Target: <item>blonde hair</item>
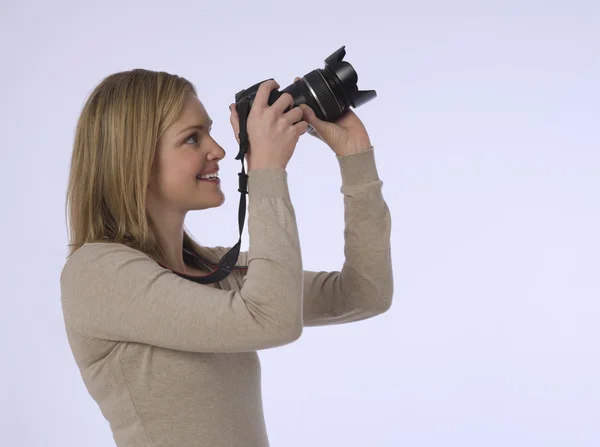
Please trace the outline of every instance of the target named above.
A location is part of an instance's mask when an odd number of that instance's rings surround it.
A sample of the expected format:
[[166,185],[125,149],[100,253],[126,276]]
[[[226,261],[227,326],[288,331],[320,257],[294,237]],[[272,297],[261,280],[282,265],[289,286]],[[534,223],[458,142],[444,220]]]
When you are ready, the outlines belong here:
[[[95,242],[109,242],[120,243],[141,251],[159,262],[165,258],[165,254],[157,239],[154,225],[146,210],[146,193],[154,161],[158,140],[165,130],[177,120],[182,111],[186,95],[190,93],[197,96],[197,91],[191,82],[182,77],[164,72],[140,69],[111,74],[100,82],[87,99],[77,123],[67,189],[65,210],[68,223],[69,257],[84,244]],[[185,256],[200,267],[212,267],[219,261],[213,248],[199,246],[184,227],[183,247]]]

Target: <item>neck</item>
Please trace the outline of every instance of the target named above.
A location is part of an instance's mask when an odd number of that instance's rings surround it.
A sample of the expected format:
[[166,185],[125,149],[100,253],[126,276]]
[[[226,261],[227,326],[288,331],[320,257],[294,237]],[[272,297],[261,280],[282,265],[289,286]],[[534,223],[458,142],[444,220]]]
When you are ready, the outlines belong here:
[[164,253],[162,261],[165,266],[179,272],[186,272],[186,266],[183,259],[183,241],[185,212],[161,209],[153,213],[149,206],[149,211],[156,230],[156,235],[158,242],[162,248]]

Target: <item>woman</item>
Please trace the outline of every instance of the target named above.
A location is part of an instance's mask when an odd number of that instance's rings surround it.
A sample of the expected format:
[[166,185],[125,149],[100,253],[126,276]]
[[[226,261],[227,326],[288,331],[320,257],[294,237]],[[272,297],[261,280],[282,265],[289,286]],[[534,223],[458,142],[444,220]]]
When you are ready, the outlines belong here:
[[[296,107],[284,112],[293,103],[290,94],[284,94],[270,107],[266,101],[271,90],[280,86],[273,80],[260,85],[248,119],[247,128],[251,146],[247,155],[249,251],[240,253],[236,269],[223,281],[210,285],[197,284],[176,274],[206,275],[229,248],[199,246],[184,228],[186,212],[220,206],[224,198],[218,180],[204,179],[204,174],[215,172],[226,153],[210,135],[211,120],[190,82],[176,75],[139,69],[107,76],[95,89],[86,102],[77,125],[67,196],[71,250],[61,275],[62,302],[67,338],[87,389],[109,423],[118,447],[157,446],[265,447],[269,445],[262,410],[259,350],[290,344],[299,338],[305,326],[340,324],[370,318],[390,308],[393,288],[390,249],[391,218],[382,194],[369,135],[351,110],[335,124],[319,121],[308,107]],[[289,195],[286,167],[300,135],[307,130],[308,123],[337,156],[340,165],[345,206],[345,264],[340,273],[303,271],[295,212]],[[230,106],[232,127],[238,135],[238,115]]]

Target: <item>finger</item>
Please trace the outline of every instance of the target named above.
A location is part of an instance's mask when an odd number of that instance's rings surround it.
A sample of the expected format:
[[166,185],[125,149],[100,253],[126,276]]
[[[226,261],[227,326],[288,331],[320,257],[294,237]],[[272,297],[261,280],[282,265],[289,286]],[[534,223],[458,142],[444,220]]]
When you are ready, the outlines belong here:
[[314,112],[309,106],[305,104],[301,104],[300,106],[303,110],[303,120],[307,122],[311,127],[308,133],[322,140],[323,140],[322,135],[324,133],[326,133],[326,127],[329,123],[326,122],[319,119]]
[[264,108],[268,107],[268,99],[272,90],[280,87],[278,83],[273,79],[264,82],[260,85],[255,96],[252,108],[254,108],[256,104],[258,108]]
[[294,79],[294,83],[295,82],[301,79],[302,78],[297,77]]
[[279,114],[283,114],[286,109],[294,107],[294,100],[291,94],[286,92],[281,95],[273,104],[271,108]]
[[298,107],[294,107],[283,115],[284,119],[290,124],[294,124],[302,120],[303,116],[304,113],[302,109]]
[[318,127],[320,127],[322,122],[316,115],[312,109],[312,108],[305,104],[301,104],[300,107],[303,111],[303,115],[305,120],[313,127],[318,130]]
[[308,128],[308,123],[305,122],[305,121],[301,121],[293,125],[297,133],[297,135],[301,135],[307,132]]

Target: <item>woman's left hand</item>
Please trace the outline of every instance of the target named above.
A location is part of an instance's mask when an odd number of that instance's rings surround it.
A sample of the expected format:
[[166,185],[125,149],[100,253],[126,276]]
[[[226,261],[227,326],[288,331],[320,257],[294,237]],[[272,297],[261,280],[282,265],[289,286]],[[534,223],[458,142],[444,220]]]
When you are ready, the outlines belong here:
[[[307,132],[317,138],[323,141],[334,151],[337,156],[343,156],[363,152],[371,148],[371,144],[370,139],[365,127],[362,122],[354,112],[349,108],[345,111],[343,115],[334,122],[328,122],[319,119],[311,108],[305,104],[300,105],[304,113],[302,120],[307,122],[314,130]],[[295,81],[301,79],[297,77]]]

